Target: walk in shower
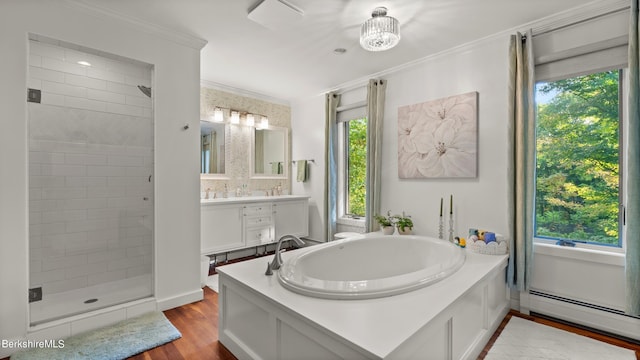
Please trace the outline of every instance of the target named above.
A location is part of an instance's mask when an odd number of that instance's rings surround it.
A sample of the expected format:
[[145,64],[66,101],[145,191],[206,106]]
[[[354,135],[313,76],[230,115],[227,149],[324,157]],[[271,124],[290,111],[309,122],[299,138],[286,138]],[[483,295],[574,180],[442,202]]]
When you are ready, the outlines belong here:
[[28,124],[29,128],[29,301],[30,324],[34,325],[97,309],[153,296],[154,161],[154,129],[152,105],[152,66],[147,64],[31,34],[29,42]]

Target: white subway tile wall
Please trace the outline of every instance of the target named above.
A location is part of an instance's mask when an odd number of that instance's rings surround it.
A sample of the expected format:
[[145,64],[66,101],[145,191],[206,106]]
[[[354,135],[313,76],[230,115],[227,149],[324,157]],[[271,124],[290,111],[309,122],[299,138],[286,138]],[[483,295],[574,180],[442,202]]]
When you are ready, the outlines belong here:
[[[152,270],[153,216],[153,146],[152,100],[138,90],[137,85],[151,87],[151,67],[107,58],[51,44],[30,40],[30,47],[28,87],[42,90],[42,103],[29,103],[29,151],[30,287],[43,287],[43,296],[112,281],[150,274]],[[88,61],[92,66],[79,65],[78,61]]]

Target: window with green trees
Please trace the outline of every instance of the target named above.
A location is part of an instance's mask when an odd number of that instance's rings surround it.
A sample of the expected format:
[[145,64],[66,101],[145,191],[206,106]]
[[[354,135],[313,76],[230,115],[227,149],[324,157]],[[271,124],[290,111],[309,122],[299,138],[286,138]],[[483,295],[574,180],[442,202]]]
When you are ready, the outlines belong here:
[[346,157],[345,161],[346,167],[345,175],[346,179],[345,194],[346,215],[365,216],[366,178],[367,150],[367,118],[360,118],[345,122],[345,150]]
[[550,82],[539,82],[536,86],[536,101],[537,105],[535,227],[535,237],[568,240],[606,245],[620,246],[620,218],[619,214],[620,192],[620,126],[621,70],[612,70]]

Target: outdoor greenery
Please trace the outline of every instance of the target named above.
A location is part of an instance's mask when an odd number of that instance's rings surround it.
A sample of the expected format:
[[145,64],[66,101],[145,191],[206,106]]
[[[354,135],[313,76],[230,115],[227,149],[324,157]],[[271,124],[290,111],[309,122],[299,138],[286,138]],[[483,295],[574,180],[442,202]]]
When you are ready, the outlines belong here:
[[539,236],[619,245],[618,227],[619,177],[619,70],[576,77],[558,81],[538,84],[536,98],[538,103],[537,112],[536,195],[535,204],[536,235]]
[[352,120],[347,122],[348,146],[348,190],[347,213],[352,215],[365,216],[366,174],[367,150],[366,136],[367,130],[367,122],[366,118]]

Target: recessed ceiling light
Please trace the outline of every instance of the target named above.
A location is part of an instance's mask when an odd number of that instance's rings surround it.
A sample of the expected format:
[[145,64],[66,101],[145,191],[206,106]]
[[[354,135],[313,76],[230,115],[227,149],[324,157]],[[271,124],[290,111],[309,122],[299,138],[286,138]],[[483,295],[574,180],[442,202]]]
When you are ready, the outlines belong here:
[[341,55],[347,52],[348,51],[344,48],[337,48],[332,51],[336,54]]
[[91,63],[87,62],[89,61],[80,60],[82,61],[78,61],[76,62],[80,65],[87,66],[91,66]]

